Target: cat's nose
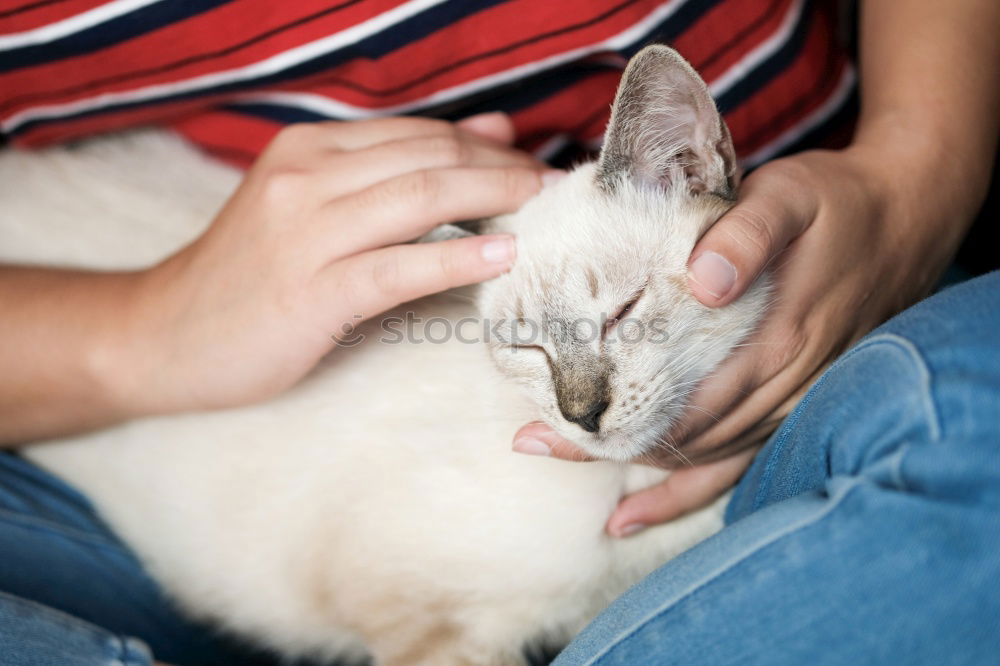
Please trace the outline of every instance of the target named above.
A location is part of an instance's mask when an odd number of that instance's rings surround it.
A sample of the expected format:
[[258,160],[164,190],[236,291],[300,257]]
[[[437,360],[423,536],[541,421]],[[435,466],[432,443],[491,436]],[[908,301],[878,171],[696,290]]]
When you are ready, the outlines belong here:
[[609,401],[602,400],[588,407],[585,412],[579,415],[572,415],[565,417],[570,421],[578,424],[585,430],[592,433],[598,432],[599,428],[600,418],[609,406]]

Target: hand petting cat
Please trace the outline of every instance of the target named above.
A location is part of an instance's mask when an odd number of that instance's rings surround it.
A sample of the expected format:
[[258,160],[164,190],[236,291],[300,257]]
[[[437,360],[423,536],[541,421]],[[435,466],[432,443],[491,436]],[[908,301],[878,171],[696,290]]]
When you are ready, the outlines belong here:
[[[895,312],[926,294],[953,254],[965,227],[946,216],[929,216],[925,201],[892,178],[907,156],[859,144],[843,152],[810,152],[770,163],[745,179],[739,203],[707,232],[692,252],[688,285],[703,304],[721,308],[739,297],[767,265],[772,269],[776,286],[775,302],[759,331],[695,392],[685,420],[670,434],[696,466],[679,468],[663,483],[624,498],[606,526],[610,534],[623,537],[705,505],[735,483],[759,446],[823,370],[844,349]],[[515,439],[532,438],[548,445],[553,456],[574,460],[586,460],[585,454],[537,422],[521,429]],[[664,451],[663,466],[678,467],[678,458]]]
[[[984,198],[993,157],[990,147],[997,130],[995,110],[1000,102],[993,66],[1000,52],[981,15],[985,3],[965,3],[961,8],[905,2],[862,4],[862,114],[853,144],[843,151],[810,151],[768,163],[745,179],[737,205],[704,234],[690,256],[689,285],[697,299],[709,307],[723,307],[740,297],[766,266],[773,272],[776,299],[759,331],[697,390],[684,420],[669,435],[697,465],[678,468],[665,482],[623,498],[606,525],[609,534],[624,537],[707,504],[737,481],[758,448],[835,356],[890,316],[927,294],[948,264]],[[514,450],[574,460],[587,460],[581,451],[542,424],[532,423],[517,432]],[[662,464],[676,468],[677,458],[666,452]],[[937,46],[931,54],[922,46],[931,40]]]
[[[0,266],[0,295],[13,326],[0,359],[10,376],[0,389],[0,442],[15,442],[53,436],[144,415],[233,406],[273,396],[301,379],[333,345],[332,336],[359,322],[357,314],[370,317],[406,300],[498,276],[513,263],[513,240],[508,236],[479,236],[436,243],[404,244],[439,224],[512,212],[540,189],[544,165],[511,147],[514,126],[504,114],[484,114],[456,123],[416,118],[393,118],[352,123],[322,123],[287,127],[272,141],[203,236],[161,264],[141,272],[98,274]],[[60,335],[65,326],[56,322],[74,321],[74,336]],[[38,304],[61,302],[59,311]]]
[[[152,405],[145,411],[177,411],[242,404],[273,395],[296,383],[332,346],[331,335],[348,334],[350,327],[405,301],[500,275],[514,262],[513,238],[499,235],[403,245],[439,224],[514,211],[540,188],[544,165],[504,144],[512,141],[513,127],[502,113],[471,118],[457,125],[425,119],[407,118],[294,126],[283,131],[259,159],[203,237],[147,275],[151,297],[141,301],[146,313],[136,319],[159,344],[151,347],[183,362],[168,364],[157,358],[153,368],[177,367],[176,377],[160,377],[160,398],[182,402]],[[193,396],[190,386],[202,387]]]

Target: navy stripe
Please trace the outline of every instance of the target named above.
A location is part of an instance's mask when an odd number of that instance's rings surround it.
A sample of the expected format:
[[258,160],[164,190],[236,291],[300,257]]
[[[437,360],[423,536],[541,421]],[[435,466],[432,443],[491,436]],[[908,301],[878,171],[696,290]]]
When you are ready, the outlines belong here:
[[802,13],[792,33],[782,46],[743,77],[715,100],[721,114],[725,114],[736,108],[794,64],[801,54],[807,40],[808,34],[814,18],[811,9],[812,2],[808,0],[803,4]]
[[205,96],[244,91],[248,89],[266,87],[325,71],[351,59],[361,57],[375,59],[477,12],[507,0],[477,0],[477,2],[448,2],[437,5],[394,25],[390,29],[370,36],[353,44],[276,73],[250,80],[233,82],[208,89],[201,89],[142,101],[121,103],[99,108],[65,115],[58,118],[33,120],[18,127],[16,131],[21,131],[38,126],[66,120],[89,117],[111,111],[130,110],[165,103],[195,99]]
[[251,104],[235,104],[222,107],[223,110],[263,119],[285,125],[299,123],[307,123],[342,119],[298,107],[268,103],[253,103]]
[[[419,114],[442,119],[455,120],[487,111],[502,111],[510,113],[529,107],[570,87],[598,71],[621,70],[610,65],[581,62],[569,66],[541,72],[527,78],[475,93],[456,101],[421,108]],[[665,41],[683,33],[705,14],[724,0],[702,0],[698,2],[689,2],[659,23],[651,27],[631,44],[618,52],[624,54],[633,54],[649,43]],[[236,104],[230,109],[281,123],[304,122],[342,119],[313,111],[272,104]],[[562,34],[569,30],[564,29],[536,36],[505,47],[504,52]],[[744,36],[740,35],[719,46],[710,58],[716,58]],[[573,30],[586,27],[607,18],[607,12],[599,17],[573,26]],[[473,61],[498,54],[499,49],[468,59]],[[355,88],[374,95],[382,92],[356,86]],[[631,0],[610,10],[617,11],[635,2]],[[350,83],[338,79],[337,83],[344,85]],[[400,92],[397,87],[390,92]],[[430,76],[425,74],[420,81]],[[591,118],[584,126],[591,124]]]
[[[797,140],[774,155],[767,158],[769,160],[798,153],[819,146],[824,146],[826,141],[832,134],[850,126],[857,120],[860,107],[860,102],[857,88],[855,87],[833,114],[823,122],[810,130]],[[752,167],[757,165],[748,165]]]
[[[327,81],[373,96],[385,96],[396,95],[447,72],[487,58],[505,54],[556,37],[587,28],[600,23],[641,0],[627,0],[587,20],[542,33],[487,51],[473,55],[428,72],[415,79],[388,89],[374,89],[344,79],[336,78]],[[635,46],[626,48],[637,51],[649,35],[660,29],[666,24],[676,21],[680,26],[676,32],[682,32],[703,13],[723,0],[702,0],[698,2],[688,2],[673,15],[650,29],[643,38],[634,42]],[[684,12],[683,8],[690,8],[694,11]]]
[[490,111],[502,111],[513,113],[532,106],[577,84],[598,72],[614,71],[620,74],[621,70],[615,66],[596,63],[577,63],[573,65],[546,71],[527,79],[488,89],[446,104],[431,106],[421,109],[420,114],[450,120],[457,120],[467,116]]
[[0,73],[91,53],[156,30],[165,25],[184,20],[233,1],[229,0],[204,0],[181,2],[163,0],[47,43],[0,51]]
[[330,55],[336,57],[328,63],[322,59],[301,65],[307,75],[315,73],[329,67],[360,56],[375,59],[383,57],[390,53],[425,37],[463,19],[507,1],[508,0],[477,0],[458,2],[445,2],[431,7],[392,26],[388,30],[370,36],[347,48]]
[[[308,76],[334,67],[344,61],[357,57],[378,58],[466,16],[499,3],[504,0],[480,0],[475,3],[454,2],[444,3],[393,26],[390,30],[369,37],[341,50],[326,54],[278,73],[253,80],[221,85],[211,89],[194,91],[146,101],[121,103],[107,107],[69,114],[58,118],[33,120],[18,127],[15,132],[22,132],[47,124],[97,115],[111,111],[129,110],[162,103],[195,99],[202,96],[242,91],[248,88],[265,87],[289,80]],[[658,39],[671,38],[680,34],[722,0],[703,0],[686,4],[621,51],[627,55],[636,52],[654,36]],[[554,36],[553,32],[516,43],[521,46]],[[637,1],[629,0],[609,11],[616,11]],[[352,85],[335,77],[321,82],[335,81],[343,85]],[[475,57],[480,58],[496,55],[496,50]],[[372,93],[398,92],[398,87],[390,91],[368,91]],[[576,29],[590,25],[592,20],[577,25]],[[570,30],[565,28],[554,34],[565,34]],[[456,101],[455,109],[465,106]],[[425,75],[419,80],[425,80],[429,75]],[[416,85],[417,81],[405,85]]]
[[[582,64],[578,67],[562,69],[547,73],[545,77],[533,77],[528,86],[520,82],[486,90],[458,101],[422,109],[418,115],[449,120],[456,120],[483,112],[498,111],[513,113],[533,105],[579,82],[597,71],[619,70],[610,66],[594,63]],[[330,120],[343,120],[343,118],[299,107],[276,103],[255,103],[241,104],[237,103],[226,106],[227,110],[284,124]]]
[[644,46],[651,43],[671,44],[676,38],[685,32],[705,14],[724,0],[700,0],[695,2],[687,2],[658,25],[654,27],[641,39],[637,40],[630,46],[620,50],[619,53],[625,57],[630,58],[638,52]]
[[357,4],[363,0],[349,0],[259,34],[242,42],[218,50],[205,52],[155,67],[142,69],[94,80],[67,88],[57,89],[10,98],[6,103],[0,105],[0,112],[17,107],[38,102],[43,102],[47,99],[78,95],[108,85],[118,84],[137,78],[162,74],[179,68],[225,56],[291,29],[297,28],[306,23]]
[[[800,96],[792,100],[771,117],[771,122],[779,127],[802,116],[805,108],[811,104],[830,96],[829,91],[834,89],[837,81],[844,73],[841,63],[835,56],[835,54],[831,54],[826,63],[823,71],[815,78],[811,87],[803,91]],[[761,142],[761,135],[770,131],[770,127],[760,128],[752,134],[743,138],[751,145]]]
[[715,51],[707,58],[704,61],[697,64],[697,68],[706,69],[713,65],[731,49],[773,18],[778,12],[785,0],[772,0],[770,4],[764,12],[756,19],[747,25],[726,42],[725,46]]
[[[518,81],[477,93],[441,106],[431,106],[421,109],[420,113],[436,117],[454,120],[478,113],[494,110],[513,112],[529,107],[574,85],[595,72],[612,70],[622,72],[619,68],[609,65],[581,62],[553,70],[547,70]],[[704,15],[724,0],[701,0],[696,2],[689,2],[662,21],[652,26],[632,43],[616,52],[628,58],[649,43],[669,41],[687,30]],[[731,47],[731,41],[719,46],[719,51],[724,51]],[[593,20],[579,26],[590,25]],[[583,125],[591,124],[592,118]],[[528,41],[538,41],[537,37]]]

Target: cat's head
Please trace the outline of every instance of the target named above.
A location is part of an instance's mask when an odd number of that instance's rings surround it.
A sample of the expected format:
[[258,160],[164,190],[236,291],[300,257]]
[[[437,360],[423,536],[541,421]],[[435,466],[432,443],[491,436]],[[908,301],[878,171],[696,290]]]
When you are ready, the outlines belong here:
[[599,161],[579,167],[530,201],[517,213],[490,221],[491,230],[511,231],[517,235],[518,258],[511,272],[483,286],[480,303],[482,315],[494,326],[488,349],[500,371],[526,388],[551,426],[595,457],[625,461],[652,451],[684,408],[688,394],[754,327],[766,301],[766,286],[760,283],[734,305],[713,310],[698,303],[687,286],[687,259],[698,237],[733,204],[739,177],[731,138],[701,78],[673,49],[652,45],[635,56],[626,69],[616,99]]

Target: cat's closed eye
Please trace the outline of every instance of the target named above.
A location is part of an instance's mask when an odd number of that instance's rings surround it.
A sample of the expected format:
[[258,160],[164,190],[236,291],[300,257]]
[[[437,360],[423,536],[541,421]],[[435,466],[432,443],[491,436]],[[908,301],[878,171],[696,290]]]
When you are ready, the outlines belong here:
[[548,356],[548,353],[542,346],[533,344],[511,344],[506,346],[512,351],[531,350],[535,351],[539,351]]
[[632,312],[644,293],[645,286],[640,291],[618,308],[616,313],[605,321],[602,333],[602,338],[616,326],[621,321],[627,317]]

